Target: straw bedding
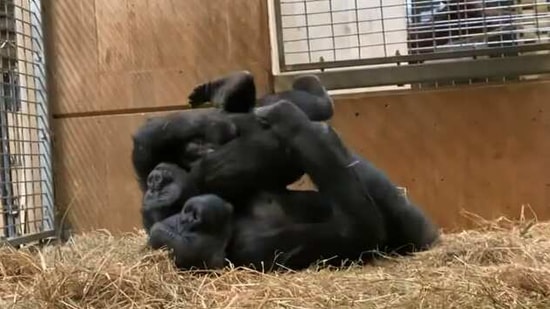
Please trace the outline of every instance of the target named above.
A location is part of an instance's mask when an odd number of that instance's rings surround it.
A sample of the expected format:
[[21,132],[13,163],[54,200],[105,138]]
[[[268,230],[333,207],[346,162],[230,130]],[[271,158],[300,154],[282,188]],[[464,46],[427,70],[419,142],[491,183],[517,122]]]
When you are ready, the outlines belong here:
[[480,228],[459,233],[443,235],[441,243],[431,250],[411,257],[386,259],[372,265],[351,267],[339,270],[315,267],[301,272],[262,273],[247,269],[228,269],[216,272],[179,272],[174,269],[165,252],[152,252],[144,248],[145,235],[140,232],[115,237],[102,230],[74,237],[68,243],[40,248],[31,247],[15,250],[7,247],[0,249],[0,308],[323,308],[550,308],[550,223],[514,222],[501,220],[484,223]]

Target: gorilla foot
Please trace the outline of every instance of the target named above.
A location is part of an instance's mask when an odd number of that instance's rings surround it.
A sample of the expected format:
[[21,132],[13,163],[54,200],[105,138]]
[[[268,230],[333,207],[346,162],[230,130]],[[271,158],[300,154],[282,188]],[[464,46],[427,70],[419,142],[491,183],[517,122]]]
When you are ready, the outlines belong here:
[[222,81],[214,81],[212,82],[208,82],[195,87],[191,93],[188,97],[188,101],[192,108],[199,107],[205,103],[210,101],[213,93],[220,85]]
[[200,106],[207,102],[211,102],[216,107],[230,113],[246,113],[254,108],[256,101],[256,94],[254,80],[250,72],[246,71],[238,71],[222,78],[202,84],[194,88],[192,92],[188,97],[190,105],[195,108]]

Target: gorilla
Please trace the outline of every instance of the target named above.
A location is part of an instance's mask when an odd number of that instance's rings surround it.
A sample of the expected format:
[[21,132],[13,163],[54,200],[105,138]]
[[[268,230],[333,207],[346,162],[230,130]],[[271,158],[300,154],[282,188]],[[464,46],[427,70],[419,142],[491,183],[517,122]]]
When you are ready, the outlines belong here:
[[[154,223],[179,212],[184,202],[191,197],[203,193],[215,194],[235,204],[242,204],[241,199],[249,199],[249,192],[256,192],[260,190],[283,188],[299,179],[304,173],[300,166],[288,159],[289,149],[281,146],[280,142],[270,130],[264,130],[251,111],[259,104],[264,108],[281,99],[291,100],[312,120],[327,120],[333,115],[333,102],[318,78],[313,75],[304,75],[295,80],[292,90],[267,95],[256,101],[254,80],[248,71],[240,71],[196,87],[188,98],[195,108],[211,100],[218,108],[186,111],[149,119],[133,136],[132,160],[139,184],[144,196],[142,210],[143,225],[147,233]],[[188,177],[182,178],[178,168],[187,171]],[[159,163],[169,163],[177,165],[169,169]],[[190,186],[182,186],[183,178]],[[235,174],[240,178],[236,182]],[[169,196],[174,200],[166,200]],[[165,183],[172,184],[164,187]]]
[[[177,215],[168,217],[162,222],[155,223],[151,228],[149,242],[151,248],[156,249],[164,247],[172,248],[174,252],[175,266],[181,269],[187,269],[192,267],[210,269],[222,268],[225,264],[225,249],[230,238],[232,229],[232,217],[233,209],[231,204],[214,195],[203,195],[194,197],[186,201],[181,212]],[[167,168],[174,168],[173,164]],[[182,171],[177,169],[175,171]]]
[[[332,265],[338,265],[346,261],[368,260],[378,253],[406,254],[430,248],[439,238],[437,229],[421,210],[404,197],[386,175],[366,160],[349,150],[330,126],[322,122],[311,121],[303,110],[293,102],[280,101],[255,110],[251,113],[264,131],[270,131],[283,149],[287,149],[288,159],[310,176],[319,191],[291,191],[284,188],[268,188],[252,191],[243,188],[242,198],[235,204],[233,217],[218,225],[217,231],[208,235],[218,235],[218,241],[203,240],[200,236],[183,240],[186,234],[182,230],[185,214],[177,213],[154,224],[150,238],[152,243],[162,244],[173,250],[176,261],[191,260],[179,264],[199,266],[200,261],[215,261],[217,267],[221,254],[236,266],[252,266],[259,269],[271,269],[282,267],[296,270],[306,268],[316,261],[325,260]],[[202,193],[191,199],[196,208],[219,208],[222,203],[217,195]],[[181,174],[173,179],[186,179],[171,183],[177,185],[193,183],[193,169],[200,165],[193,165],[188,175],[181,169],[173,169]],[[199,247],[209,244],[217,246],[191,252],[186,251],[196,247],[192,242],[197,242]],[[204,216],[216,211],[203,211],[201,220],[207,220]],[[240,183],[240,174],[235,174],[235,182]],[[232,221],[232,232],[225,229]],[[210,154],[206,154],[200,161],[207,159]],[[212,153],[227,147],[228,143]],[[176,192],[183,192],[188,190],[184,188]],[[173,164],[163,166],[174,168]]]
[[[403,254],[429,248],[439,237],[436,228],[417,207],[400,194],[396,186],[379,170],[367,161],[348,150],[329,126],[313,121],[332,116],[332,102],[317,78],[308,76],[297,79],[295,85],[309,84],[309,88],[296,86],[286,94],[302,91],[297,100],[289,102],[275,93],[255,101],[248,74],[238,73],[225,78],[198,86],[189,97],[195,107],[209,100],[222,110],[204,110],[199,113],[175,114],[150,120],[134,136],[133,162],[144,194],[142,209],[145,229],[149,232],[150,243],[156,248],[163,245],[173,250],[177,264],[182,268],[197,267],[219,267],[221,252],[234,264],[270,268],[276,265],[298,269],[306,267],[317,259],[335,257],[330,261],[337,263],[344,259],[356,258],[359,251],[364,259],[372,249]],[[208,234],[210,241],[203,241],[199,232],[185,242],[178,235],[186,235],[181,211],[183,203],[193,197],[204,197],[193,203],[199,207],[210,208],[222,198],[234,205],[231,228]],[[288,191],[285,186],[307,172],[320,191]],[[310,164],[332,157],[339,158],[338,169],[329,163],[324,169],[312,168]],[[341,208],[357,212],[363,216],[350,215]],[[188,250],[201,247],[190,258]],[[219,244],[205,251],[206,245],[214,243]],[[343,162],[349,162],[345,166],[347,173],[341,172]],[[290,142],[300,137],[303,143]],[[332,187],[327,185],[327,177],[331,179]],[[321,139],[309,138],[318,135]]]
[[143,196],[141,211],[144,229],[149,232],[153,224],[181,211],[183,206],[188,199],[199,194],[194,183],[188,181],[187,172],[176,164],[162,162],[155,167],[147,177],[146,186],[146,190]]
[[256,89],[253,77],[248,71],[238,71],[215,80],[207,82],[194,88],[192,92],[189,96],[189,103],[194,108],[198,107],[207,102],[211,102],[216,107],[230,113],[248,113],[252,111],[255,106],[259,107],[271,105],[281,100],[286,100],[295,104],[307,115],[310,120],[317,121],[324,121],[330,119],[333,114],[333,102],[331,98],[317,76],[313,75],[304,75],[299,77],[293,82],[291,90],[283,91],[278,93],[266,95],[256,100]]

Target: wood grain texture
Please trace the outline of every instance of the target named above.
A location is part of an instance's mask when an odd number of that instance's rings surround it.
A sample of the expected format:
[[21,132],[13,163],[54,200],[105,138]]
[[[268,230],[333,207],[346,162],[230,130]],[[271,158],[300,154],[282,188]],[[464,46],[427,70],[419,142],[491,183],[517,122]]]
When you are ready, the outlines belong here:
[[54,177],[56,194],[56,205],[60,217],[66,213],[67,223],[76,231],[87,231],[103,228],[115,232],[130,231],[135,227],[139,227],[140,219],[139,210],[141,198],[131,164],[131,135],[142,122],[146,119],[147,115],[136,114],[134,115],[118,115],[78,118],[71,118],[54,120],[53,126],[55,133],[55,173]]
[[[541,219],[550,219],[550,143],[548,139],[550,128],[550,83],[530,83],[505,86],[470,88],[425,92],[413,92],[383,96],[361,95],[336,99],[336,114],[332,123],[346,143],[385,171],[400,186],[406,187],[408,196],[422,207],[439,224],[448,229],[462,228],[472,226],[459,213],[464,209],[493,219],[502,215],[517,217],[523,204],[530,205]],[[130,161],[131,141],[130,136],[148,115],[135,114],[61,119],[55,120],[56,140],[56,183],[57,205],[61,210],[69,208],[69,219],[76,231],[86,231],[97,228],[105,228],[115,233],[131,230],[140,226],[139,206],[140,198]],[[296,187],[307,187],[307,180]]]
[[50,99],[54,116],[64,115],[131,110],[135,109],[185,105],[188,93],[196,84],[235,70],[249,69],[256,78],[260,94],[269,91],[270,61],[267,21],[266,1],[231,0],[188,0],[184,1],[162,0],[155,1],[141,0],[95,0],[85,1],[57,0],[47,2],[46,7],[50,87]]
[[448,228],[468,227],[471,222],[459,215],[462,209],[490,218],[505,216],[516,218],[520,215],[522,205],[530,205],[540,219],[550,219],[550,142],[548,138],[550,131],[550,83],[538,83],[488,87],[466,88],[451,90],[380,96],[363,96],[337,100],[336,116],[332,122],[348,145],[367,157],[375,164],[385,170],[396,183],[407,188],[409,197],[420,204],[441,225]]

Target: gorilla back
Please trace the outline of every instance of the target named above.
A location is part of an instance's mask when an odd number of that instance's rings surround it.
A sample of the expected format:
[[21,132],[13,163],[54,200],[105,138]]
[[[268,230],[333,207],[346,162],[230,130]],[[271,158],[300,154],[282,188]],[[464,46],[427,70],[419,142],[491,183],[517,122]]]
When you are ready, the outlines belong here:
[[[293,89],[279,93],[266,95],[256,101],[256,90],[252,75],[244,70],[197,86],[189,96],[190,103],[193,107],[197,107],[211,100],[219,109],[203,110],[197,113],[187,112],[173,114],[166,117],[158,117],[145,123],[134,136],[133,162],[142,190],[145,191],[145,178],[159,162],[175,163],[187,170],[194,170],[193,176],[202,192],[216,193],[225,198],[233,199],[245,190],[247,192],[260,189],[281,188],[297,180],[304,172],[292,161],[288,160],[288,149],[281,147],[271,131],[263,129],[250,112],[258,103],[262,109],[273,104],[282,98],[290,100],[312,120],[326,121],[333,115],[333,102],[318,78],[312,75],[299,76],[293,83]],[[191,168],[195,161],[197,165]]]

